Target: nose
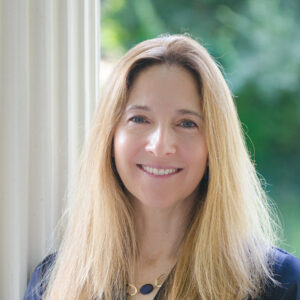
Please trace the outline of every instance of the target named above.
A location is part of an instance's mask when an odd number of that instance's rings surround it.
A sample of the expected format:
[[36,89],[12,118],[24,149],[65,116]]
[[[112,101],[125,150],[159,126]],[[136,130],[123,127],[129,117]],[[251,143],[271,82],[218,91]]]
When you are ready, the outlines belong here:
[[176,153],[176,142],[175,133],[169,128],[156,127],[151,133],[150,133],[147,141],[146,148],[145,146],[146,151],[158,157],[162,157]]

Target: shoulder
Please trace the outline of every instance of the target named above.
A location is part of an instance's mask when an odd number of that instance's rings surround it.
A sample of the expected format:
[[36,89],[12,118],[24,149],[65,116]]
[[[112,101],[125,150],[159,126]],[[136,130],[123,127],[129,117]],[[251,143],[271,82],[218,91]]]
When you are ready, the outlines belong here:
[[281,281],[283,283],[291,281],[295,281],[300,282],[300,260],[293,255],[279,248],[275,248],[274,251],[275,256],[274,269],[275,274],[277,277],[276,279]]
[[273,284],[269,287],[265,297],[261,298],[264,300],[272,299],[273,300],[300,300],[300,260],[291,254],[279,248],[273,248],[273,264],[272,269],[274,278],[279,284],[275,286]]
[[48,255],[41,263],[37,265],[32,274],[25,293],[23,300],[36,300],[41,299],[47,285],[45,278],[45,276],[49,270],[53,267],[55,260],[56,256],[56,252],[52,254]]

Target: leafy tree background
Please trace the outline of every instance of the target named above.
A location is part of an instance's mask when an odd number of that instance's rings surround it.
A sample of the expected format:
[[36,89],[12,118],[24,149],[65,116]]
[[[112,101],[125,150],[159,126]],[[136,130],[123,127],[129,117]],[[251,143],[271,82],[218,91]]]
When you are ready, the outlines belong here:
[[300,257],[300,171],[300,37],[299,33],[300,23],[300,0],[248,0],[244,1],[188,0],[102,0],[101,22],[102,58],[115,60],[140,41],[158,36],[164,33],[189,33],[206,47],[212,55],[224,68],[223,73],[233,93],[246,136],[250,152],[258,170],[265,180],[265,188],[269,196],[276,204],[284,230],[282,238],[281,247]]

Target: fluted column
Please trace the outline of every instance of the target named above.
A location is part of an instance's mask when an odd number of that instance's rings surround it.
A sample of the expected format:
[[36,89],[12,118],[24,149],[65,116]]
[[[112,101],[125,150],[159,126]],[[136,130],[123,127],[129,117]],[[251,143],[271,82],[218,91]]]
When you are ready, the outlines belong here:
[[22,299],[28,278],[33,268],[54,243],[52,233],[64,207],[64,195],[68,182],[88,129],[91,116],[95,108],[99,91],[98,69],[99,65],[99,46],[100,0],[0,0],[0,144],[0,267],[0,299]]

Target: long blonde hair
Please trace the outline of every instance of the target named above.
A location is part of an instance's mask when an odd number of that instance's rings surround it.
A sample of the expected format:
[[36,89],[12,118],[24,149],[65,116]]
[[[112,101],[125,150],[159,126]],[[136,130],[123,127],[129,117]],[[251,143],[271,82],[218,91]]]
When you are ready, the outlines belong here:
[[235,106],[229,89],[217,65],[205,49],[196,41],[185,35],[171,35],[144,41],[133,48],[119,61],[106,85],[92,124],[88,140],[83,150],[75,182],[70,193],[70,206],[68,210],[68,223],[61,246],[58,251],[54,268],[51,272],[50,281],[44,299],[123,299],[132,264],[138,252],[132,205],[117,174],[112,157],[112,147],[115,128],[125,108],[129,90],[137,73],[154,64],[173,64],[182,66],[191,72],[197,81],[202,103],[209,157],[209,182],[201,201],[202,205],[198,206],[181,247],[179,258],[166,286],[164,299],[242,299],[258,296],[263,290],[267,279],[272,279],[271,267],[271,249],[276,241],[274,226],[264,192],[248,154]]

